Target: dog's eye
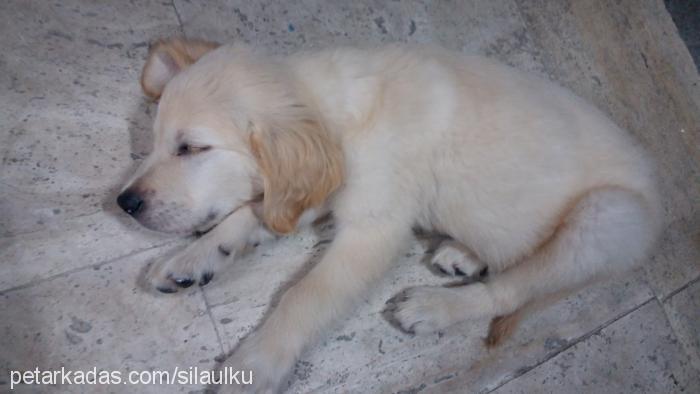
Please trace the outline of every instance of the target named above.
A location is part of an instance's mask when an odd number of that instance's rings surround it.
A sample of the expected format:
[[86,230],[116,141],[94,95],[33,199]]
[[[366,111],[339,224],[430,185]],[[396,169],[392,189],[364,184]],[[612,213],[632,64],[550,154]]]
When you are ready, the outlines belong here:
[[186,143],[183,143],[178,146],[177,152],[177,156],[180,156],[189,155],[206,151],[212,148],[209,146],[193,146]]
[[180,144],[177,150],[177,155],[180,156],[186,155],[190,153],[191,152],[191,148],[189,144],[183,143],[184,144]]

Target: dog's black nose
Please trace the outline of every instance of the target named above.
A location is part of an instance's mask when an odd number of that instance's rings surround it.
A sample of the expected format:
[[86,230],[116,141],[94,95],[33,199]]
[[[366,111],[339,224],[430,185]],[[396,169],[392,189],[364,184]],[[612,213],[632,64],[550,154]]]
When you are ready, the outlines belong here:
[[118,205],[126,212],[132,216],[137,214],[142,208],[144,202],[140,195],[130,190],[126,190],[118,196],[117,201]]

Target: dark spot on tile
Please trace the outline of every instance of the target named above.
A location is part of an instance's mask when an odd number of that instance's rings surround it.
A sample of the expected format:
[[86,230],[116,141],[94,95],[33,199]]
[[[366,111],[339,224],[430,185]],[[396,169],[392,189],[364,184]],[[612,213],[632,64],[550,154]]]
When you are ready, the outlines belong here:
[[77,344],[81,343],[83,340],[80,336],[67,330],[65,330],[65,333],[66,337],[70,343],[74,345]]
[[388,32],[384,24],[385,24],[385,19],[381,16],[376,18],[375,17],[374,21],[376,25],[380,30],[382,34],[387,34]]
[[337,341],[350,341],[355,337],[356,333],[354,332],[350,334],[352,335],[341,335],[337,337],[336,338]]
[[254,30],[254,26],[253,23],[249,20],[248,16],[244,13],[238,8],[234,8],[234,12],[242,23],[250,30]]
[[300,381],[307,380],[311,376],[311,372],[313,368],[313,364],[309,362],[300,360],[296,364],[294,369],[294,373]]
[[50,30],[47,32],[47,36],[51,36],[61,38],[69,41],[73,41],[73,37],[66,33],[56,30]]
[[89,332],[92,328],[92,326],[89,322],[85,321],[82,320],[75,317],[71,317],[71,321],[72,321],[69,327],[72,330],[79,333],[85,333]]
[[645,67],[646,68],[648,69],[649,67],[647,58],[643,52],[640,52],[641,57],[643,60]]
[[119,49],[123,48],[123,44],[119,43],[116,43],[106,44],[94,39],[87,39],[86,42],[90,44],[96,45],[104,48],[111,49]]
[[222,362],[226,360],[226,355],[220,354],[222,355],[219,355],[214,358],[215,362],[221,363]]
[[233,320],[229,318],[222,318],[221,320],[220,318],[220,323],[223,324],[228,324],[232,322]]
[[434,383],[440,383],[440,382],[448,380],[454,377],[456,375],[452,374],[447,374],[449,375],[446,375],[439,377],[434,380]]
[[425,383],[422,383],[421,385],[409,388],[405,390],[398,391],[397,394],[415,394],[423,390],[427,387]]
[[550,337],[545,340],[544,346],[545,350],[550,351],[560,349],[566,345],[568,341],[558,338],[556,338]]

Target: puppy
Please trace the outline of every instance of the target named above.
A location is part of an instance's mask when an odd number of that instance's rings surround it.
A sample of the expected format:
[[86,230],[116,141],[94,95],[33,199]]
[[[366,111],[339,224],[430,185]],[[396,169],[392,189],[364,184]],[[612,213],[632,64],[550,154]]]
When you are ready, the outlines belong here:
[[145,94],[160,101],[154,127],[154,149],[117,199],[122,208],[149,229],[183,234],[211,230],[175,257],[155,265],[147,275],[154,288],[169,293],[196,283],[204,285],[249,243],[288,232],[332,210],[338,233],[319,264],[285,293],[267,320],[244,340],[224,365],[254,372],[253,386],[228,387],[223,390],[277,391],[305,346],[389,268],[417,226],[450,236],[437,250],[431,262],[448,275],[475,275],[488,267],[489,280],[460,287],[418,287],[407,290],[393,305],[393,317],[406,332],[427,333],[470,319],[494,318],[489,343],[496,343],[512,330],[523,310],[545,299],[576,289],[594,280],[626,271],[647,257],[661,227],[660,206],[652,163],[641,148],[601,112],[557,85],[480,57],[460,55],[436,48],[391,46],[368,50],[344,48],[280,58],[266,56],[242,45],[222,46],[208,42],[175,38],[158,42],[151,49],[140,80]]

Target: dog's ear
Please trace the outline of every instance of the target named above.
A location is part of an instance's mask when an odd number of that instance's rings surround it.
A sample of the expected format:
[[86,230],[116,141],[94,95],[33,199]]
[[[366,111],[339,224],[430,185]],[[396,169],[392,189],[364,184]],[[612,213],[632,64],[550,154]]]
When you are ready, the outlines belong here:
[[288,233],[294,229],[301,214],[307,209],[322,204],[332,192],[342,184],[344,169],[343,156],[340,146],[332,138],[317,119],[307,114],[275,123],[251,122],[250,145],[263,177],[263,197],[262,216],[265,223],[270,229],[279,233]]
[[157,41],[151,45],[147,60],[142,71],[141,80],[141,85],[144,92],[147,96],[153,99],[159,98],[166,85],[174,76],[185,68],[192,64],[205,54],[219,46],[218,43],[195,39],[172,38]]

